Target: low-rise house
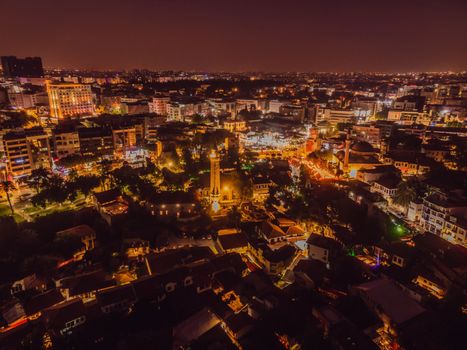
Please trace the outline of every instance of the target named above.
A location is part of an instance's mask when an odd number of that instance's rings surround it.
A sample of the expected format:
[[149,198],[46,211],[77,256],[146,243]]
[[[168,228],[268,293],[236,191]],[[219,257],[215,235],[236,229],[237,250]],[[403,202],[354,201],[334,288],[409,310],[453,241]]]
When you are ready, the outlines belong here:
[[151,249],[150,248],[150,243],[149,241],[137,238],[129,238],[123,240],[123,246],[126,256],[131,259],[142,257],[150,253]]
[[465,218],[458,216],[448,216],[445,222],[444,228],[442,231],[442,237],[451,243],[458,244],[466,248],[467,248],[467,221]]
[[264,266],[266,272],[270,274],[279,274],[283,272],[291,263],[295,257],[297,253],[298,249],[296,247],[289,244],[286,244],[277,249],[272,249],[266,246],[262,252],[262,259]]
[[344,321],[339,323],[334,327],[330,331],[328,341],[337,349],[343,349],[348,350],[352,349],[367,350],[376,350],[380,349],[372,340],[367,334],[348,321]]
[[96,248],[96,232],[90,226],[86,225],[78,225],[80,226],[75,226],[68,229],[57,232],[56,234],[58,238],[67,237],[75,237],[80,239],[83,244],[83,252]]
[[271,248],[267,241],[263,240],[249,242],[248,252],[251,256],[255,258],[256,262],[263,267],[266,272],[272,274],[277,274],[282,272],[290,263],[295,256],[297,249],[293,246],[285,243],[281,244],[278,248],[274,249]]
[[364,169],[366,168],[360,169],[357,173],[357,180],[366,183],[370,184],[378,180],[383,177],[396,174],[400,171],[392,165],[382,165],[374,168],[368,169]]
[[147,301],[160,303],[166,298],[166,294],[165,287],[162,282],[162,278],[160,276],[153,275],[149,276],[145,276],[136,280],[132,281],[132,285],[135,292],[136,297],[138,301]]
[[403,242],[399,242],[391,243],[381,242],[373,247],[373,253],[378,265],[381,264],[394,265],[398,266],[402,268],[406,267],[415,256],[416,252],[414,247],[410,246]]
[[305,235],[305,231],[293,220],[287,217],[277,217],[274,221],[275,225],[276,224],[282,229],[285,234],[287,240],[291,240],[302,237]]
[[181,247],[183,248],[165,250],[156,254],[156,253],[149,254],[146,258],[146,266],[147,264],[149,274],[161,274],[169,271],[176,267],[199,262],[208,261],[214,258],[214,252],[208,247],[195,246],[191,247]]
[[313,316],[318,320],[325,338],[337,349],[344,349],[378,350],[378,346],[362,331],[360,330],[346,319],[347,318],[332,306],[328,305],[323,305],[325,306],[313,307],[312,312]]
[[433,159],[438,162],[443,163],[447,159],[450,154],[451,150],[450,150],[448,145],[440,144],[422,144],[422,153],[423,153],[429,158]]
[[360,184],[356,184],[358,185],[352,187],[348,194],[349,198],[361,206],[365,209],[368,215],[370,215],[373,213],[374,209],[378,208],[378,204],[384,202],[384,199],[378,194],[374,192],[371,192],[371,188],[368,186],[360,186]]
[[414,283],[422,288],[426,289],[429,293],[439,299],[444,298],[447,292],[447,288],[444,285],[442,281],[433,274],[427,271],[423,271],[418,274],[416,278],[414,278],[413,283]]
[[0,317],[4,319],[8,325],[26,316],[25,311],[23,307],[20,302],[16,299],[13,299],[5,304],[4,303],[0,309]]
[[260,234],[267,240],[267,242],[271,244],[283,241],[287,240],[286,239],[286,235],[284,231],[277,225],[273,224],[272,222],[268,220],[269,221],[264,221],[259,227],[258,229]]
[[79,274],[74,276],[66,277],[56,281],[56,288],[59,289],[64,298],[68,300],[77,297],[81,298],[85,302],[95,300],[97,291],[100,289],[106,288],[115,285],[115,281],[106,273],[100,269],[95,271]]
[[294,226],[289,226],[286,232],[287,239],[291,239],[303,237],[305,234],[305,232],[300,226],[296,225],[292,225]]
[[178,266],[174,265],[171,269],[162,273],[144,277],[131,282],[136,296],[138,300],[144,300],[156,302],[161,302],[171,293],[177,290],[189,287],[194,289],[198,294],[204,292],[212,288],[213,282],[217,275],[227,271],[241,277],[246,274],[247,268],[240,255],[235,253],[228,253],[194,261],[190,260],[189,262],[184,264],[180,261]]
[[247,272],[247,267],[243,261],[240,255],[235,253],[225,253],[227,254],[218,255],[211,259],[210,263],[213,267],[213,278],[218,273],[225,271],[231,271],[236,274],[243,277]]
[[262,203],[263,202],[268,198],[270,189],[273,185],[272,181],[264,177],[256,177],[252,180],[253,194],[253,201]]
[[31,290],[38,291],[45,291],[47,287],[46,280],[36,274],[31,275],[27,276],[20,280],[14,282],[11,287],[10,291],[12,295],[23,292]]
[[218,231],[218,235],[217,239],[220,245],[224,252],[228,252],[245,253],[248,248],[248,241],[246,235],[242,232],[236,229],[224,229]]
[[302,282],[304,286],[310,288],[315,289],[320,286],[324,279],[326,275],[326,265],[322,262],[318,260],[310,259],[303,259],[298,262],[294,269],[295,279],[296,283],[298,281]]
[[338,242],[331,238],[315,234],[311,234],[307,241],[308,256],[312,259],[318,260],[326,264],[331,263],[333,259],[337,256],[341,249],[341,246]]
[[400,179],[395,177],[390,176],[392,177],[383,177],[379,179],[374,182],[373,183],[371,187],[371,191],[381,194],[385,200],[389,201],[387,202],[392,202],[392,200],[395,196],[397,192],[398,185],[400,181]]
[[234,314],[224,320],[221,324],[222,327],[226,332],[234,343],[238,345],[238,340],[254,329],[254,320],[245,312],[239,312],[238,314]]
[[351,293],[359,296],[364,301],[368,308],[374,312],[381,320],[384,324],[383,331],[392,337],[396,338],[399,331],[409,322],[423,315],[426,311],[423,307],[400,289],[395,283],[388,279],[381,278],[355,286],[351,288]]
[[117,312],[125,312],[129,310],[137,301],[134,290],[131,284],[124,285],[111,287],[99,290],[96,294],[96,299],[100,308],[103,314],[107,314]]
[[34,319],[40,316],[43,310],[61,302],[64,301],[64,297],[62,295],[59,290],[54,288],[40,294],[34,296],[23,303],[24,310],[27,316]]
[[189,317],[186,318],[181,322],[174,326],[173,331],[173,348],[180,349],[178,348],[183,348],[190,344],[192,341],[197,339],[210,330],[218,325],[221,321],[217,315],[208,308],[206,306]]
[[439,236],[427,232],[422,235],[416,235],[413,239],[417,249],[423,257],[424,267],[433,273],[436,278],[440,279],[445,286],[449,288],[450,286],[455,285],[461,288],[467,288],[466,269],[466,264],[465,260],[466,252],[466,248],[461,246],[450,243]]
[[41,319],[43,321],[45,328],[53,334],[58,335],[70,335],[78,327],[82,325],[87,321],[86,312],[82,299],[76,298],[71,300],[57,304],[43,311]]
[[279,218],[273,222],[269,220],[263,222],[258,228],[258,232],[266,239],[269,244],[274,244],[296,238],[304,236],[305,234],[304,230],[300,226],[296,225],[294,221],[286,218]]
[[159,192],[146,201],[146,207],[153,216],[163,217],[178,217],[183,214],[196,214],[198,211],[199,204],[194,194],[188,192],[178,191],[176,192]]
[[93,194],[93,201],[96,208],[99,212],[103,218],[109,225],[118,218],[127,213],[128,209],[128,201],[124,199],[119,190],[117,188]]
[[429,172],[432,168],[436,166],[436,162],[434,160],[427,158],[424,154],[405,152],[391,152],[383,156],[383,162],[386,164],[391,164],[401,171],[402,175],[420,175]]

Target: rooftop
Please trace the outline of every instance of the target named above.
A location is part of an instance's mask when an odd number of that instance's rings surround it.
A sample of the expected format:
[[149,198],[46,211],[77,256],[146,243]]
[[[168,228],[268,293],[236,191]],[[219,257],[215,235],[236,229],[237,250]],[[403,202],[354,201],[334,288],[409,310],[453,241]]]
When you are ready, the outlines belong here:
[[425,312],[425,309],[422,307],[414,300],[397,287],[395,283],[387,279],[378,279],[373,281],[361,284],[355,287],[355,289],[364,294],[371,304],[383,311],[394,323],[401,324],[414,318]]

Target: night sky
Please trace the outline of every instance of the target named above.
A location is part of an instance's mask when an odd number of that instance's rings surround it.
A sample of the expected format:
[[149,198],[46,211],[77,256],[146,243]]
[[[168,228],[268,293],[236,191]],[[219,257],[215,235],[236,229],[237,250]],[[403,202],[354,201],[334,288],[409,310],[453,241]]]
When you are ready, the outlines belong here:
[[42,55],[45,67],[112,69],[133,68],[221,71],[399,71],[467,70],[467,0],[235,0],[0,0],[0,55]]

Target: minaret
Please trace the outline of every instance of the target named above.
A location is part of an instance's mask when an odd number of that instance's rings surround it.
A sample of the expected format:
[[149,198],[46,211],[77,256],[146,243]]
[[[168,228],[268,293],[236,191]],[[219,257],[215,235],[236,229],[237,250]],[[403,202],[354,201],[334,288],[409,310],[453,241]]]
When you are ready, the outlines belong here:
[[220,187],[220,160],[218,156],[213,149],[210,155],[210,202],[214,211],[219,211]]
[[350,133],[348,132],[346,137],[345,144],[345,150],[343,167],[343,171],[346,172],[348,171],[349,160],[350,148],[350,144],[351,142],[350,137]]

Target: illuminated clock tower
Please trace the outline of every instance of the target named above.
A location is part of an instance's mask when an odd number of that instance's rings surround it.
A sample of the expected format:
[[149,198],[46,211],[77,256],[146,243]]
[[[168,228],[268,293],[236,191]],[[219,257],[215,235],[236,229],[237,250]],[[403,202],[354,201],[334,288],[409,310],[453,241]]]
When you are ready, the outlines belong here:
[[210,202],[212,206],[213,211],[216,212],[220,209],[219,201],[220,199],[220,160],[218,156],[214,150],[210,153]]

